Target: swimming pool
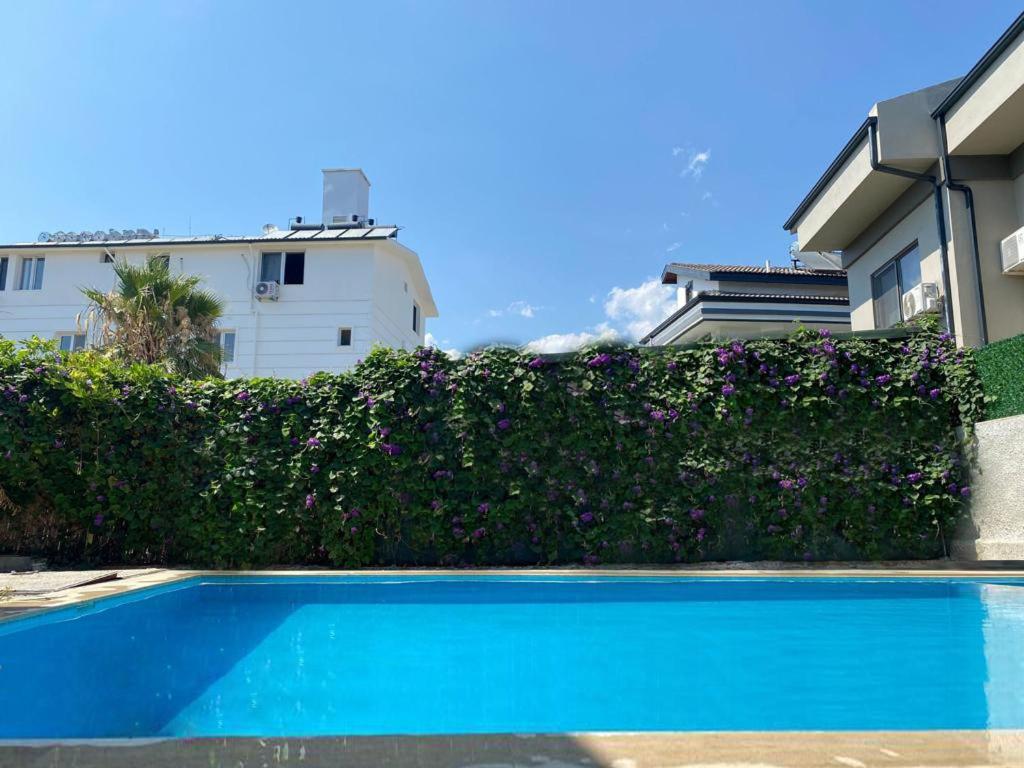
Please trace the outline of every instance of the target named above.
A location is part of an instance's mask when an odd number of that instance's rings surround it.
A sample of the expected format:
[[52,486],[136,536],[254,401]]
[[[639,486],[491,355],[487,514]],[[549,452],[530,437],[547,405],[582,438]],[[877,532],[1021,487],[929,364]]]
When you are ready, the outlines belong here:
[[937,579],[602,577],[305,577],[203,577],[0,624],[0,739],[129,737],[523,733],[597,731],[888,730],[1024,728],[1024,580]]

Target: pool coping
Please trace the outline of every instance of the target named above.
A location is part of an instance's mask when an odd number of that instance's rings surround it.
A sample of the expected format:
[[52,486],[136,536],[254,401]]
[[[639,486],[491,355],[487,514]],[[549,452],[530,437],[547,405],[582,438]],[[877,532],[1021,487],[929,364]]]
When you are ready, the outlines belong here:
[[197,578],[266,577],[278,578],[343,577],[437,577],[470,579],[482,576],[543,577],[663,578],[668,577],[710,579],[788,578],[797,579],[834,578],[931,579],[1024,579],[1024,568],[924,568],[842,567],[757,568],[688,568],[491,568],[469,569],[422,568],[335,569],[255,569],[251,570],[183,569],[163,569],[116,580],[83,585],[45,594],[10,598],[0,601],[0,625],[62,608],[87,605],[97,601]]

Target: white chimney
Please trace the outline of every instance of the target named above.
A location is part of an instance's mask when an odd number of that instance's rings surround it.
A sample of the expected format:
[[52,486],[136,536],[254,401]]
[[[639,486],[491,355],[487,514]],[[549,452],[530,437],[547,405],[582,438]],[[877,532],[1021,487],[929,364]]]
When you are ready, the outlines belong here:
[[368,200],[370,183],[361,169],[337,169],[323,169],[323,214],[322,223],[326,225],[339,224],[368,219]]

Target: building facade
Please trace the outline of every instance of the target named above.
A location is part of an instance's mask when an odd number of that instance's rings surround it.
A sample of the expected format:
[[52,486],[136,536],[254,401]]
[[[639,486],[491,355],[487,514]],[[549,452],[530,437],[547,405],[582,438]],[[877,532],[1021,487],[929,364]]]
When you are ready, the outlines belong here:
[[298,219],[282,230],[268,226],[260,236],[161,237],[147,232],[78,234],[40,237],[39,241],[0,246],[0,336],[18,340],[36,336],[56,339],[64,349],[79,349],[91,343],[95,332],[85,321],[86,301],[80,289],[87,286],[109,291],[114,285],[113,260],[140,263],[153,256],[166,259],[172,272],[202,276],[204,286],[224,300],[226,309],[219,325],[225,375],[300,378],[318,371],[340,372],[349,368],[368,353],[374,344],[408,350],[424,343],[427,319],[438,315],[419,256],[398,241],[398,226],[381,226],[368,217],[369,182],[361,170],[333,169],[324,171],[323,222],[309,225]]
[[877,103],[832,164],[785,223],[804,250],[842,251],[842,265],[848,272],[852,328],[858,330],[886,328],[921,311],[937,311],[961,344],[979,345],[1024,333],[1024,17],[1023,13],[965,77]]
[[769,334],[790,332],[801,324],[815,328],[827,328],[836,332],[850,330],[849,310],[845,272],[840,269],[806,267],[795,261],[792,267],[725,265],[688,263],[669,263],[662,273],[662,284],[677,286],[676,311],[641,339],[641,344],[656,346],[687,343],[716,338],[752,338]]

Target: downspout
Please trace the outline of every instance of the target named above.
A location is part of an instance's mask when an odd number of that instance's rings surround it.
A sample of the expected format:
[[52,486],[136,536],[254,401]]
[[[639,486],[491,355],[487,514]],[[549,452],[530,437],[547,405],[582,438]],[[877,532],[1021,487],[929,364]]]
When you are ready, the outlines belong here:
[[[969,215],[972,239],[973,261],[975,272],[975,288],[978,310],[981,346],[988,344],[987,313],[985,303],[982,279],[980,252],[978,240],[973,190],[968,186],[954,181],[951,173],[947,142],[947,135],[944,115],[939,115],[936,119],[938,129],[941,155],[941,167],[944,184],[948,189],[962,192],[965,197],[965,202]],[[952,209],[950,213],[952,226]]]
[[914,180],[927,182],[932,185],[935,205],[936,226],[939,238],[940,250],[941,275],[943,287],[943,317],[948,332],[955,337],[956,333],[951,307],[952,297],[949,275],[948,250],[942,196],[942,184],[935,176],[918,173],[882,164],[878,161],[877,130],[877,117],[871,116],[867,120],[870,151],[870,163],[873,170]]

